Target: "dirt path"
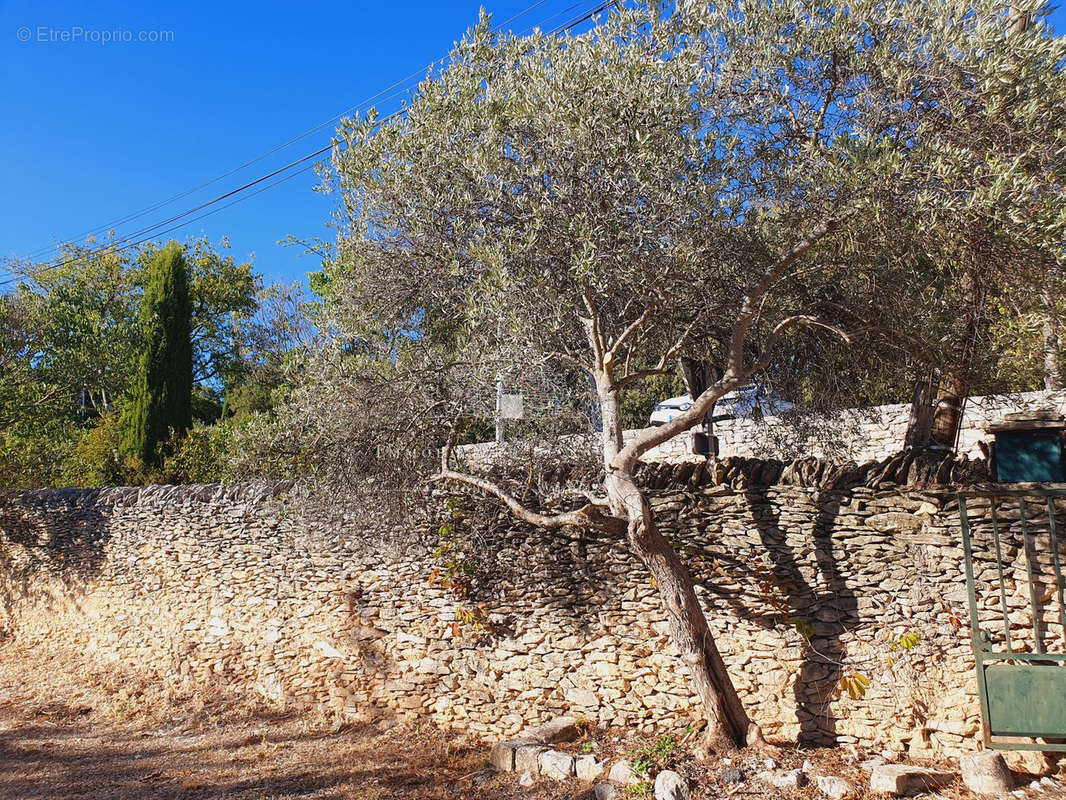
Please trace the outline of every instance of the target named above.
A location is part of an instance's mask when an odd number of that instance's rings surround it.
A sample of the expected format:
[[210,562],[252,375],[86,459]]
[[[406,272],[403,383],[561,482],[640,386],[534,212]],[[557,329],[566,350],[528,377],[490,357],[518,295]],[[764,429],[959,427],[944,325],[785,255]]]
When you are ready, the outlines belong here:
[[[179,720],[116,718],[116,695],[70,673],[63,665],[7,645],[0,645],[0,799],[13,800],[28,798],[113,800],[138,798],[279,800],[291,798],[414,798],[418,800],[462,798],[485,800],[514,797],[518,793],[511,777],[484,772],[485,749],[459,743],[437,731],[366,725],[334,729],[299,716],[238,713],[232,709],[202,709]],[[569,798],[569,791],[542,794],[522,789],[523,796]]]

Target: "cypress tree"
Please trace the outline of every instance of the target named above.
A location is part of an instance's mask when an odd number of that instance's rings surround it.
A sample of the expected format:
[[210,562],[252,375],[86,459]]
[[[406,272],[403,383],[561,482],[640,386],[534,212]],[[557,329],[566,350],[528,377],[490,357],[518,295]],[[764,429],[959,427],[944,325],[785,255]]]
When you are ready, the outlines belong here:
[[132,401],[127,413],[123,442],[124,451],[137,457],[147,466],[159,466],[162,458],[161,447],[173,433],[181,435],[191,427],[192,363],[191,334],[191,303],[189,298],[187,269],[180,245],[172,241],[156,255],[150,265],[142,304],[140,321],[144,332],[144,346],[134,383]]

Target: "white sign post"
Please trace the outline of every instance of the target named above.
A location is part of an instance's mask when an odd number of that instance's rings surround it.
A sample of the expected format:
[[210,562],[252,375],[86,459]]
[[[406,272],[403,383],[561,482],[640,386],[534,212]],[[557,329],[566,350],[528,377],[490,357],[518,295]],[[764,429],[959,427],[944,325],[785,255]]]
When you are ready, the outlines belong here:
[[502,444],[504,440],[503,420],[510,419],[524,419],[524,403],[522,394],[505,394],[502,375],[498,375],[497,380],[496,406],[495,411],[496,435],[495,439],[497,444]]
[[524,419],[524,406],[522,394],[503,394],[500,400],[500,415],[502,419],[513,419],[517,420]]

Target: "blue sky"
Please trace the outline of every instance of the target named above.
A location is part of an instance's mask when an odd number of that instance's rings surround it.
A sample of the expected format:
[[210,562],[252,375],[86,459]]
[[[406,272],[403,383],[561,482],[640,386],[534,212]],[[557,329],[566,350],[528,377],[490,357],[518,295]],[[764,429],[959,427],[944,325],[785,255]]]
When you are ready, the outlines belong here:
[[[0,104],[5,122],[0,129],[0,257],[29,256],[196,186],[314,127],[441,57],[477,18],[480,0],[429,2],[249,2],[201,3],[41,2],[0,0]],[[318,267],[316,261],[276,242],[291,234],[303,239],[333,238],[325,226],[333,201],[314,192],[314,173],[305,174],[168,235],[180,238],[201,232],[214,240],[227,235],[237,256],[255,255],[256,267],[269,280],[293,280]],[[332,126],[232,176],[117,229],[121,235],[176,214],[328,144]],[[576,0],[546,0],[513,24],[519,31],[572,6]],[[533,4],[536,0],[494,0],[488,7],[499,23]],[[100,42],[109,33],[115,38],[128,34],[171,39],[165,42]],[[548,22],[547,29],[595,5],[588,1]],[[398,97],[378,105],[385,112],[398,106]]]
[[[191,188],[264,153],[370,97],[445,54],[454,40],[477,18],[480,0],[329,3],[318,0],[163,4],[46,2],[0,0],[0,103],[5,121],[0,130],[0,257],[31,256]],[[314,175],[307,173],[166,235],[178,238],[206,233],[213,241],[228,235],[236,256],[255,255],[256,267],[269,280],[299,280],[318,263],[277,242],[290,234],[302,239],[333,238],[325,225],[333,201],[313,192]],[[252,166],[117,229],[120,236],[193,207],[327,144],[332,128],[327,127]],[[595,5],[588,1],[562,15],[576,0],[544,0],[512,25],[519,31],[544,20],[548,29]],[[537,0],[484,0],[498,23],[534,4]],[[1058,8],[1051,18],[1056,31],[1066,32],[1066,12]],[[384,112],[396,108],[398,97],[378,104]]]

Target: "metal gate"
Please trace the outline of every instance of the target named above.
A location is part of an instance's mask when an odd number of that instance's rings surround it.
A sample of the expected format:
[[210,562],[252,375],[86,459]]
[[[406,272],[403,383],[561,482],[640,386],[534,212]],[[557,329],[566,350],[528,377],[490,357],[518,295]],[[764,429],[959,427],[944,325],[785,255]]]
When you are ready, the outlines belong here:
[[986,748],[1066,752],[1066,585],[1063,580],[1063,524],[1066,520],[1066,487],[1061,484],[964,491],[958,495],[965,560],[971,629]]

